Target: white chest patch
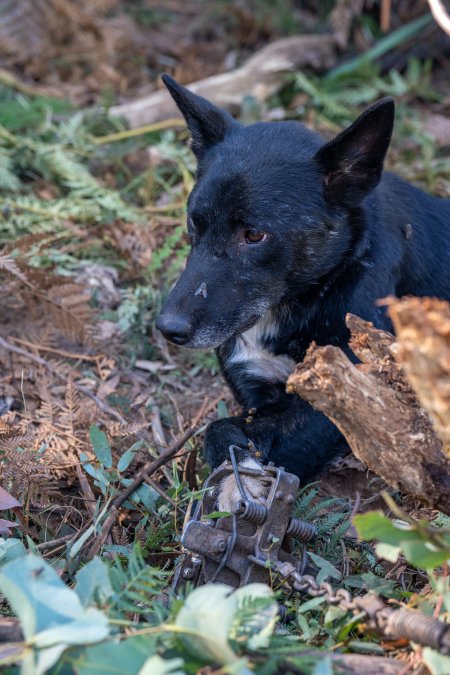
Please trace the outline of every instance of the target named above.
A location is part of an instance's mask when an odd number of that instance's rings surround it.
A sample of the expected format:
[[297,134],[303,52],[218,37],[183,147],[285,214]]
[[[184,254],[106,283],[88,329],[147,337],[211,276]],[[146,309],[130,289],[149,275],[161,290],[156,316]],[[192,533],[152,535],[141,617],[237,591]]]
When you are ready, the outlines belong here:
[[278,327],[271,317],[270,312],[250,329],[237,337],[234,350],[228,361],[228,365],[245,364],[247,373],[270,382],[280,382],[284,383],[295,368],[295,361],[285,355],[275,355],[262,346],[264,339],[277,337]]

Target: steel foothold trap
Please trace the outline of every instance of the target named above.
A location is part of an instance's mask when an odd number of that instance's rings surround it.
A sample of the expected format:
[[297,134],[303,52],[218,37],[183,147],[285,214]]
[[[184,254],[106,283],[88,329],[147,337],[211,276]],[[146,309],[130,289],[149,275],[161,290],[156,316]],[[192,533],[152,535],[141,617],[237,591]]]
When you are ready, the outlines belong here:
[[[197,503],[192,516],[185,526],[182,537],[182,544],[186,553],[178,569],[174,583],[175,594],[189,581],[194,586],[212,582],[221,582],[237,588],[254,582],[270,583],[271,571],[281,563],[287,563],[301,573],[305,572],[305,555],[300,561],[291,554],[291,539],[307,542],[317,534],[315,526],[295,518],[292,514],[299,485],[298,477],[270,464],[259,469],[237,466],[234,453],[235,447],[230,446],[231,461],[227,460],[213,472],[205,483],[203,498]],[[218,494],[223,480],[233,473],[242,498],[235,512],[231,515],[214,518]],[[243,476],[257,477],[265,487],[267,495],[264,504],[248,499],[242,479]]]

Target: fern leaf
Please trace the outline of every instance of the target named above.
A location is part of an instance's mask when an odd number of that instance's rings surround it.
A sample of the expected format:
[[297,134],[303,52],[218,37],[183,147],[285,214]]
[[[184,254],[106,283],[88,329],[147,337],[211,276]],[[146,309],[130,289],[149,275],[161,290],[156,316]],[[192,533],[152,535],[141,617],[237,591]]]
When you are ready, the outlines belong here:
[[148,613],[154,599],[162,590],[166,582],[167,573],[146,564],[139,545],[135,545],[130,554],[126,565],[117,557],[110,571],[110,575],[115,594],[112,603],[112,608],[119,612],[130,612],[143,614]]
[[6,270],[10,274],[18,278],[27,285],[30,285],[30,283],[26,276],[20,269],[14,259],[7,255],[0,255],[0,269]]

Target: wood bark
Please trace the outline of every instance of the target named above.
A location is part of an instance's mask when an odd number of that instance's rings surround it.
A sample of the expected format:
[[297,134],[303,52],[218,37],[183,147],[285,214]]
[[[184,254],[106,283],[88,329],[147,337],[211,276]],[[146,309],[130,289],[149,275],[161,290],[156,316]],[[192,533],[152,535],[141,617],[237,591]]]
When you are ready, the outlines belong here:
[[[343,675],[376,675],[394,675],[402,673],[405,667],[405,663],[401,661],[391,658],[359,654],[339,654],[315,650],[301,650],[296,655],[293,651],[290,656],[309,657],[322,659],[326,656],[330,659],[337,672]],[[288,661],[279,665],[276,673],[279,675],[286,672],[291,673],[292,669]],[[426,674],[421,671],[421,675]],[[426,673],[429,674],[427,669]]]
[[352,334],[350,346],[362,363],[355,366],[338,347],[311,345],[304,360],[290,377],[287,386],[288,391],[296,393],[327,415],[343,433],[355,455],[391,486],[416,498],[427,505],[450,514],[450,459],[444,454],[441,441],[434,429],[430,418],[420,405],[409,383],[395,358],[400,348],[389,333],[374,329],[372,324],[349,315],[346,320]]
[[416,298],[412,297],[389,301],[389,313],[394,324],[398,342],[398,350],[397,359],[405,372],[421,404],[430,414],[437,432],[443,443],[444,450],[450,458],[450,303],[432,298]]
[[19,642],[23,640],[23,636],[20,624],[18,620],[14,618],[4,617],[0,617],[0,643]]
[[[284,85],[284,76],[293,71],[306,67],[312,70],[324,71],[336,63],[336,41],[332,35],[302,35],[277,40],[258,51],[253,55],[240,67],[233,71],[218,74],[190,84],[188,88],[196,94],[212,99],[216,105],[233,112],[239,109],[245,96],[251,95],[261,102],[275,93]],[[147,125],[180,114],[166,89],[155,92],[146,98],[110,108],[110,114],[124,117],[132,128]]]

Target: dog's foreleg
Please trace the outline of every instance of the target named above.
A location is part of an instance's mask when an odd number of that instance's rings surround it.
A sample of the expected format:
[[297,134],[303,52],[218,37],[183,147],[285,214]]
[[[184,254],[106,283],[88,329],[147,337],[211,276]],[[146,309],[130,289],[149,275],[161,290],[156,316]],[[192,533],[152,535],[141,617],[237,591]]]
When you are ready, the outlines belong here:
[[[346,447],[343,437],[334,425],[321,413],[313,409],[305,402],[295,396],[289,396],[286,408],[267,406],[259,409],[249,424],[248,417],[243,416],[219,420],[209,425],[205,438],[205,456],[213,469],[229,457],[229,445],[237,445],[240,449],[235,453],[239,465],[256,468],[272,460],[276,466],[284,466],[286,470],[297,475],[303,480],[307,480],[320,470],[325,464]],[[234,477],[230,476],[223,481],[221,492],[218,499],[218,508],[222,511],[233,511],[241,499]],[[264,499],[264,490],[258,478],[245,476],[245,487],[249,497],[261,503]],[[254,447],[249,446],[250,440]]]

